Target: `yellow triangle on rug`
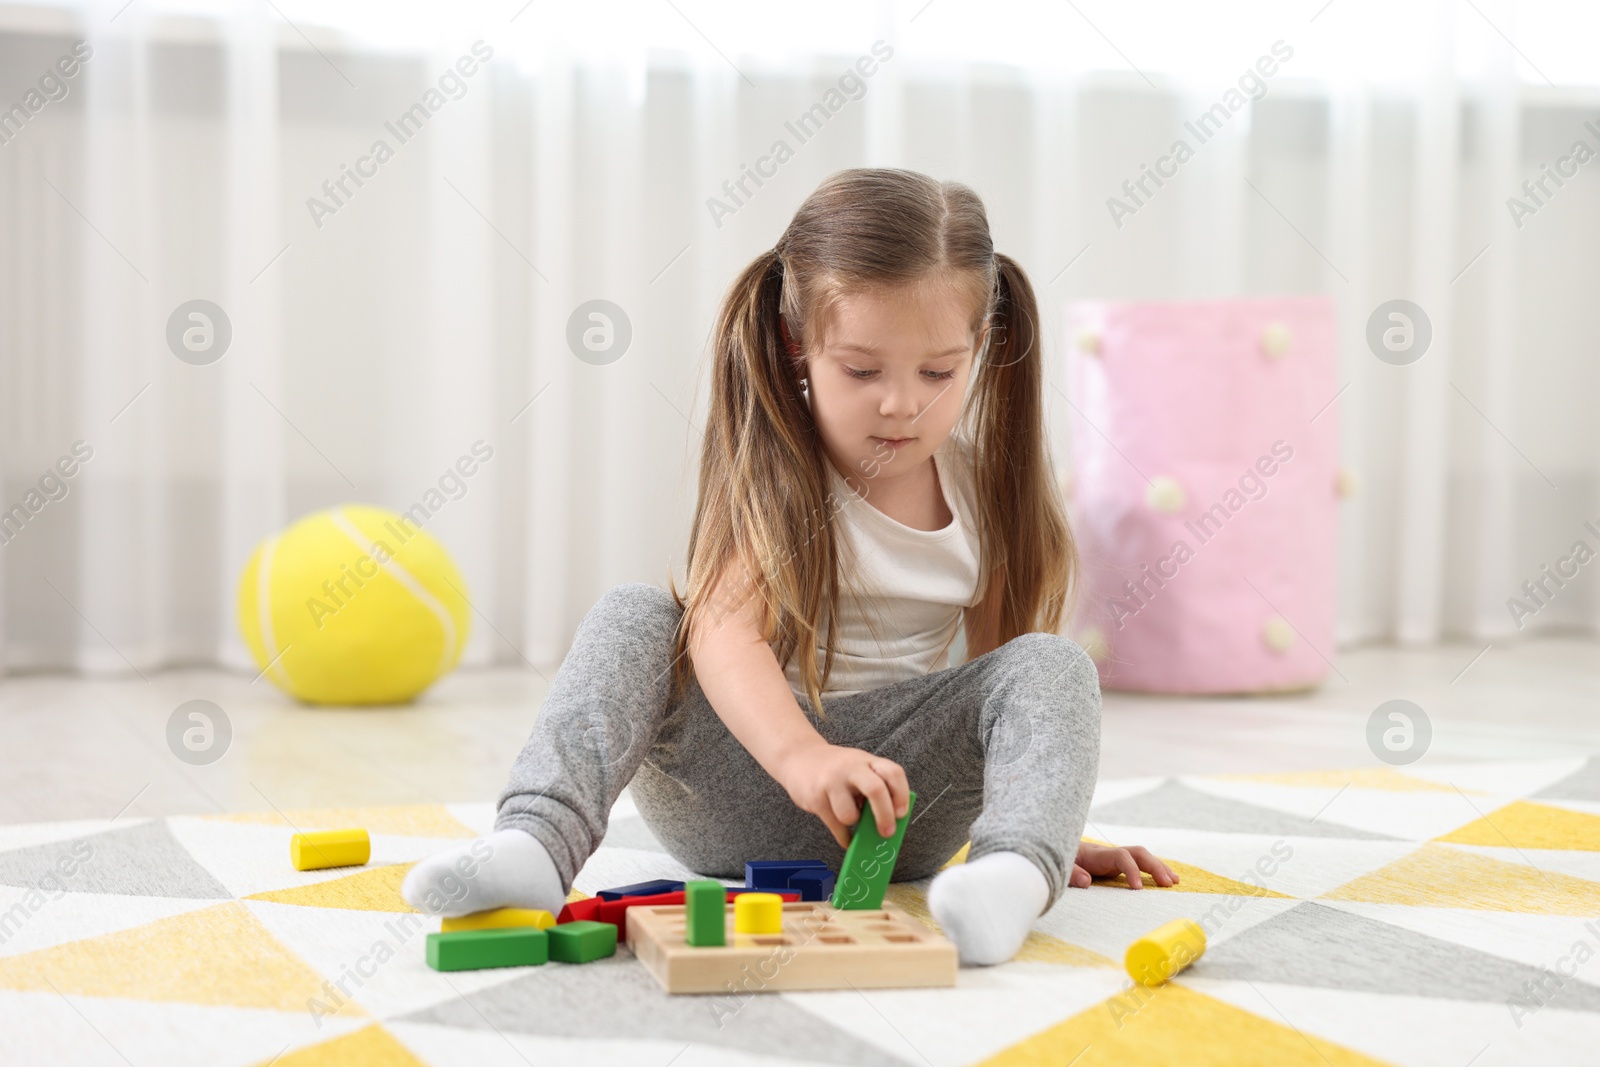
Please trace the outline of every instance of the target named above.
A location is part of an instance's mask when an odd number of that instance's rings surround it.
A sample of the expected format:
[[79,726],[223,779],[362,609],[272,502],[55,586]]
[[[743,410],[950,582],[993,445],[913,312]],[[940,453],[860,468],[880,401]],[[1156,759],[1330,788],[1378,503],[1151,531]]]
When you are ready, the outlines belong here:
[[[230,901],[95,938],[70,942],[0,960],[0,988],[53,991],[68,994],[303,1012],[310,998],[322,995],[324,980],[269,932],[241,903]],[[350,1014],[363,1014],[353,1003]]]
[[400,886],[406,874],[415,864],[406,863],[381,866],[361,870],[356,873],[308,885],[252,894],[243,899],[311,907],[392,912],[416,912],[400,895]]
[[388,1031],[376,1024],[339,1037],[295,1050],[269,1061],[264,1061],[256,1067],[414,1067],[427,1067],[426,1063],[418,1058]]
[[1529,801],[1516,801],[1435,840],[1449,843],[1539,849],[1600,851],[1600,816]]
[[[1026,1039],[981,1062],[984,1067],[1101,1067],[1125,1067],[1133,1063],[1180,1063],[1187,1067],[1234,1067],[1245,1062],[1287,1067],[1383,1067],[1383,1063],[1303,1031],[1295,1030],[1175,983],[1153,989],[1134,987]],[[1241,1059],[1241,1050],[1248,1050],[1248,1060]]]
[[1394,862],[1325,893],[1321,899],[1440,908],[1451,908],[1537,914],[1591,916],[1600,912],[1600,883],[1520,864],[1511,863],[1438,844],[1428,844]]

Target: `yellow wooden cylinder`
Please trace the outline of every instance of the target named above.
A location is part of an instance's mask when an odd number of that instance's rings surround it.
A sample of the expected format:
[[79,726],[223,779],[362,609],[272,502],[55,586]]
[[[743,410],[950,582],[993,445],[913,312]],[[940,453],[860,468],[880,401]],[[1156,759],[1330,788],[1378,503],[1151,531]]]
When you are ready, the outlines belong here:
[[443,918],[441,922],[441,932],[447,932],[531,927],[545,930],[556,925],[556,919],[548,910],[513,908],[507,907],[472,913],[464,916]]
[[1146,986],[1159,986],[1202,956],[1206,948],[1206,937],[1203,928],[1189,919],[1176,919],[1159,927],[1135,941],[1129,946],[1125,958],[1125,966],[1129,975],[1134,981]]
[[774,893],[747,893],[740,893],[735,899],[734,908],[735,934],[778,934],[782,932],[782,897]]
[[290,844],[291,863],[300,871],[337,867],[363,865],[369,861],[371,848],[368,832],[363,828],[346,829],[293,834]]

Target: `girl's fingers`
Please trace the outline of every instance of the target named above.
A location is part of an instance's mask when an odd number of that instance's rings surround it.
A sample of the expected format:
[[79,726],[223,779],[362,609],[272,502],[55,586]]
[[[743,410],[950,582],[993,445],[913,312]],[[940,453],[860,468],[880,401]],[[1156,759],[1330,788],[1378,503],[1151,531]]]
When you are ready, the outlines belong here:
[[894,762],[880,758],[871,764],[872,768],[885,782],[893,799],[895,815],[897,819],[904,816],[909,802],[909,785],[904,769]]
[[851,776],[851,782],[870,803],[878,832],[882,837],[892,837],[896,827],[896,807],[886,783],[882,777],[868,768],[864,767]]
[[825,826],[837,842],[843,847],[847,847],[849,839],[849,832],[847,824],[843,823],[835,814],[832,805],[832,798],[830,794],[824,793],[815,806],[808,808]]
[[828,813],[826,807],[823,812],[818,815],[841,848],[847,848],[849,843],[849,836],[846,828]]
[[1070,876],[1069,883],[1072,887],[1081,888],[1086,888],[1090,886],[1092,882],[1092,877],[1087,870],[1075,863],[1072,872]]
[[1168,887],[1176,883],[1177,877],[1167,864],[1151,853],[1144,846],[1133,846],[1128,850],[1141,869],[1151,874],[1157,885],[1161,887]]
[[844,826],[852,826],[858,821],[860,812],[850,789],[845,783],[841,782],[827,789],[827,804],[837,821]]
[[1086,847],[1078,853],[1077,864],[1093,877],[1098,877],[1113,873],[1115,868],[1111,860],[1111,850]]
[[1118,869],[1126,878],[1130,888],[1138,890],[1143,888],[1140,867],[1127,848],[1119,848],[1112,853],[1112,857]]
[[1124,848],[1092,848],[1084,846],[1080,850],[1071,880],[1075,886],[1079,870],[1088,875],[1092,868],[1094,876],[1122,874],[1132,889],[1144,888],[1140,871],[1149,873],[1156,885],[1163,888],[1178,884],[1179,876],[1173,869],[1143,846],[1131,846]]
[[1152,854],[1144,846],[1131,846],[1127,850],[1140,870],[1149,873],[1157,886],[1164,887],[1170,885],[1171,872],[1166,868],[1165,864]]

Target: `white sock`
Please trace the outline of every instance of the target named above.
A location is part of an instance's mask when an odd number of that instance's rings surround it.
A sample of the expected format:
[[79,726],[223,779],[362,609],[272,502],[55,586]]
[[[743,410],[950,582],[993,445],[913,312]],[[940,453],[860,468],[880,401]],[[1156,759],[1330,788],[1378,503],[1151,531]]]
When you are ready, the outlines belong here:
[[1023,945],[1036,919],[1043,913],[1050,892],[1044,874],[1027,858],[1014,852],[995,852],[937,874],[928,891],[928,906],[948,937],[956,944],[961,963],[987,965],[1009,961]]
[[505,829],[436,854],[417,864],[406,876],[400,889],[403,899],[426,914],[452,917],[502,907],[536,908],[559,914],[567,899],[557,869],[543,844],[522,829]]

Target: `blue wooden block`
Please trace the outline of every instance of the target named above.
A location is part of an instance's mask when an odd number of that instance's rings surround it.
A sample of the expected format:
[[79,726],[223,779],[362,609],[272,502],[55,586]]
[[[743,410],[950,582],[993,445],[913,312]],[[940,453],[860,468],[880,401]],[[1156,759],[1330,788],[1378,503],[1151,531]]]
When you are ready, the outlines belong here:
[[802,901],[822,901],[830,899],[835,885],[835,875],[827,869],[815,870],[810,868],[799,871],[790,877],[787,888],[800,893]]
[[682,891],[685,887],[685,882],[660,879],[600,891],[597,895],[603,900],[614,901],[624,897],[647,896]]
[[824,872],[829,870],[826,864],[819,860],[804,860],[800,861],[746,861],[746,888],[770,891],[782,891],[790,888],[789,881],[792,876],[803,870],[818,870]]

